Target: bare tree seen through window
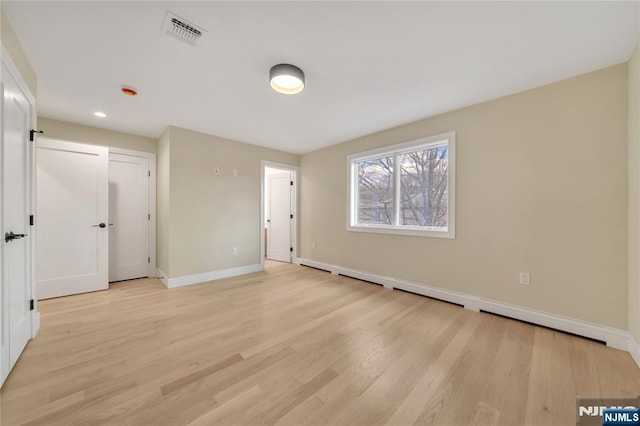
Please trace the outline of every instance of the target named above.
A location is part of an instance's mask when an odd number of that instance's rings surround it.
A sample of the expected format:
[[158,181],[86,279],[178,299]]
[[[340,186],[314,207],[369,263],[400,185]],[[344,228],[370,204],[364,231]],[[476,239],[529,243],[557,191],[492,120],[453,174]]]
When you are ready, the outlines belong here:
[[[400,171],[400,204],[398,222],[399,226],[415,226],[446,229],[448,225],[448,147],[446,145],[426,148],[397,155]],[[365,160],[357,162],[358,180],[358,224],[394,224],[394,156],[386,156],[379,158]]]
[[448,150],[446,146],[442,146],[412,152],[400,155],[401,171],[401,193],[400,225],[433,227],[438,228],[446,228],[448,219],[447,172],[448,167],[447,156]]
[[394,199],[393,180],[393,157],[389,156],[380,158],[362,161],[357,163],[358,177],[358,223],[365,224],[393,224]]

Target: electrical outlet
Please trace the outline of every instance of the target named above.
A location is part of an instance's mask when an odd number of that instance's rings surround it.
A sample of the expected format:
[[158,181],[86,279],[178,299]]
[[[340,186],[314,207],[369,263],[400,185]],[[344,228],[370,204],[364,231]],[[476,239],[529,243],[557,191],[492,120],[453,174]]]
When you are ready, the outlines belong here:
[[238,169],[235,169],[235,167],[232,171],[232,175],[233,177],[237,177],[238,175]]
[[233,255],[237,255],[238,253],[238,248],[236,247],[232,247],[232,253]]
[[311,244],[311,248],[314,249],[316,248],[316,242],[312,242]]
[[530,274],[527,272],[520,272],[520,281],[519,281],[521,285],[530,285]]
[[215,167],[214,172],[215,170],[215,174],[219,174],[220,173],[220,169],[219,167]]

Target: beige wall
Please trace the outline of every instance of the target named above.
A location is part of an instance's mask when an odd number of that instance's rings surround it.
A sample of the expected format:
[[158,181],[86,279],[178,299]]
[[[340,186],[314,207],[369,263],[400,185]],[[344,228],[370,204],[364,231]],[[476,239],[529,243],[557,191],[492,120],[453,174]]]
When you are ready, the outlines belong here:
[[12,60],[21,74],[33,96],[37,98],[37,78],[35,73],[22,49],[15,33],[9,21],[1,7],[1,1],[0,4],[0,36],[2,44],[7,50]]
[[113,131],[62,121],[55,120],[42,117],[38,117],[38,122],[39,130],[45,131],[43,137],[46,137],[88,144],[114,147],[152,153],[157,153],[158,149],[158,143],[157,139]]
[[[169,219],[168,240],[159,245],[159,258],[162,258],[162,249],[168,250],[169,259],[162,262],[171,268],[162,271],[171,278],[221,270],[260,263],[260,239],[262,228],[260,221],[260,205],[261,159],[291,165],[298,165],[299,156],[175,127],[170,127],[167,133],[168,147],[161,138],[160,144],[159,163],[163,163],[169,156],[169,181],[170,197],[167,211]],[[238,255],[232,255],[233,246],[238,247]],[[238,170],[237,178],[232,175],[233,168]],[[220,173],[215,173],[216,166],[220,168]]]
[[167,128],[161,136],[158,142],[157,165],[157,227],[157,251],[156,255],[157,261],[157,268],[168,276],[171,272],[169,261],[169,254],[170,250],[169,241],[170,203],[170,153],[169,148],[170,132],[171,128]]
[[[529,91],[473,106],[329,147],[301,156],[301,257],[457,291],[627,330],[627,65],[622,64]],[[457,198],[456,239],[446,239],[346,232],[347,155],[452,130],[457,132]],[[531,286],[518,285],[519,271],[531,272]]]
[[628,159],[629,163],[628,190],[628,232],[629,238],[628,257],[629,285],[628,289],[629,299],[629,313],[628,320],[630,333],[637,343],[640,344],[640,221],[640,42],[636,47],[630,59],[628,66]]

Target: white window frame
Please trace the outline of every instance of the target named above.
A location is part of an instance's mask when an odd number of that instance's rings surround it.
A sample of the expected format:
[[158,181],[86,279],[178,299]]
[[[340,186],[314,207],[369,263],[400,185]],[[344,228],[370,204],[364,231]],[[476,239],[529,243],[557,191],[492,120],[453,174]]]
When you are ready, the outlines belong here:
[[[369,151],[353,154],[347,157],[348,178],[347,205],[347,231],[393,234],[454,239],[455,235],[455,162],[456,154],[455,131],[439,134]],[[363,160],[385,156],[394,157],[394,212],[395,222],[398,223],[400,204],[400,172],[395,170],[399,155],[422,148],[426,149],[446,145],[448,149],[447,189],[448,193],[448,226],[446,231],[431,227],[399,225],[369,224],[357,224],[358,183],[356,163]]]

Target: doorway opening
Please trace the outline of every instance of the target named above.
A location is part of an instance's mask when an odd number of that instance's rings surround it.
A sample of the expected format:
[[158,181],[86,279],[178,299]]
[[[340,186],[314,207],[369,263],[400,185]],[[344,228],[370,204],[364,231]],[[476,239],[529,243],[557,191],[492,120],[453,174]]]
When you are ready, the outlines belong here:
[[267,268],[293,262],[297,254],[297,177],[298,169],[293,166],[263,162],[262,168],[261,251],[261,262],[264,268]]

